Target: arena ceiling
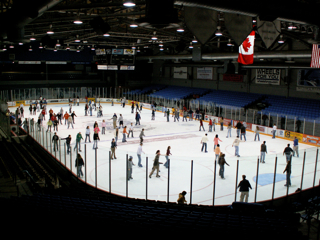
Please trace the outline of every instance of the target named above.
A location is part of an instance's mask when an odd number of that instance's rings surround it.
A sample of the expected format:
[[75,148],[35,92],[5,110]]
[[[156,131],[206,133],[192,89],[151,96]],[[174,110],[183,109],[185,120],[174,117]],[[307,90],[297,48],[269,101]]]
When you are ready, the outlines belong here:
[[[191,42],[196,39],[194,31],[189,30],[187,25],[193,23],[191,18],[186,19],[186,9],[203,9],[215,12],[216,22],[222,32],[222,36],[215,36],[216,28],[211,31],[207,40],[201,43],[202,54],[210,53],[221,54],[238,53],[238,46],[225,23],[225,14],[250,17],[253,22],[258,19],[265,21],[280,21],[280,32],[273,44],[267,47],[261,38],[260,34],[256,31],[255,53],[264,52],[297,51],[311,51],[312,43],[318,43],[318,29],[319,23],[317,10],[320,4],[317,0],[294,0],[289,2],[280,0],[260,1],[249,0],[245,1],[216,1],[202,0],[198,1],[148,0],[143,1],[135,0],[135,7],[125,7],[122,0],[32,0],[28,1],[22,0],[0,0],[1,5],[0,18],[0,45],[5,46],[14,46],[22,43],[26,45],[37,43],[48,49],[66,50],[67,46],[74,50],[88,47],[103,48],[136,48],[141,55],[164,55],[189,54],[193,52],[188,46],[200,44]],[[74,24],[75,19],[81,20],[83,24]],[[47,34],[48,29],[53,30],[54,34]],[[284,43],[277,43],[280,38],[284,39]],[[184,32],[177,32],[179,28],[183,28]],[[131,27],[135,23],[138,27]],[[78,38],[81,42],[75,42]],[[156,36],[156,40],[151,39]]]

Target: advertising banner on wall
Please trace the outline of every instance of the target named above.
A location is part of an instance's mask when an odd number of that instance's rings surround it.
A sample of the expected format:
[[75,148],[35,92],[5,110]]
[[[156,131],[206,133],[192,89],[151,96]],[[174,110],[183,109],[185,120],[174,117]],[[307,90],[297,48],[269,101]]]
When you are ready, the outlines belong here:
[[303,137],[302,142],[303,142],[316,145],[320,146],[320,137],[313,136],[311,135],[303,134]]
[[303,134],[289,131],[285,131],[285,138],[286,138],[293,140],[296,136],[297,138],[300,143],[303,139]]
[[174,73],[173,77],[175,78],[186,79],[188,78],[187,71],[187,67],[174,67]]
[[197,79],[201,79],[212,80],[213,78],[213,68],[211,67],[204,67],[200,68],[197,68]]
[[256,81],[254,81],[258,84],[267,84],[276,85],[280,85],[281,70],[279,69],[272,69],[266,68],[264,69],[256,69]]

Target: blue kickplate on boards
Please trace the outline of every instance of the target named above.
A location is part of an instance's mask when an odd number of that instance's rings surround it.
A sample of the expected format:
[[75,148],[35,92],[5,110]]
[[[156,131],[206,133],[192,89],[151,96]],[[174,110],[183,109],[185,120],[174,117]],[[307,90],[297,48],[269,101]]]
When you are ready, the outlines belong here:
[[[274,174],[275,173],[266,173],[264,174],[259,174],[258,179],[258,184],[262,186],[270,184],[273,184]],[[286,180],[286,174],[276,174],[275,182],[283,181]],[[254,176],[253,181],[256,182],[256,177],[255,178]]]

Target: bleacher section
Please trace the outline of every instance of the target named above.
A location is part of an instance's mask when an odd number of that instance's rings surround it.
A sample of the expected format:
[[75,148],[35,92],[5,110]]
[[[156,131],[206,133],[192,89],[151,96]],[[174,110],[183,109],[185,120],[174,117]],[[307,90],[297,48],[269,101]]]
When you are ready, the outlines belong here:
[[209,89],[195,88],[188,87],[174,86],[168,86],[167,88],[160,90],[154,93],[149,95],[151,97],[160,97],[172,99],[182,99],[195,95],[202,95],[210,91]]
[[282,115],[286,115],[299,117],[301,119],[305,118],[310,119],[318,119],[319,121],[320,113],[320,101],[318,100],[313,100],[297,98],[290,97],[288,98],[280,96],[268,95],[265,100],[266,102],[270,104],[270,106],[265,109],[264,110],[264,111],[272,113],[276,113]]
[[260,94],[256,94],[241,92],[236,92],[221,90],[215,90],[199,98],[200,104],[202,101],[209,102],[213,102],[218,105],[226,106],[230,106],[234,107],[243,108],[247,105],[259,99],[264,95]]
[[176,86],[153,85],[151,86],[130,91],[129,94],[146,94],[153,90],[157,90],[155,92],[147,95],[151,97],[162,97],[168,99],[182,99],[196,95],[201,97],[195,99],[200,101],[200,104],[211,102],[219,106],[242,108],[249,106],[254,103],[262,103],[266,108],[262,109],[263,113],[268,115],[269,113],[272,115],[276,114],[283,115],[287,115],[291,117],[296,117],[302,119],[306,118],[307,121],[316,120],[317,123],[320,122],[320,100],[311,100],[291,97],[287,98],[282,96],[258,94],[252,93],[218,90],[195,88]]
[[154,90],[158,91],[159,90],[164,88],[167,86],[162,85],[158,84],[160,85],[153,85],[145,87],[141,89],[135,89],[128,92],[128,94],[146,94]]

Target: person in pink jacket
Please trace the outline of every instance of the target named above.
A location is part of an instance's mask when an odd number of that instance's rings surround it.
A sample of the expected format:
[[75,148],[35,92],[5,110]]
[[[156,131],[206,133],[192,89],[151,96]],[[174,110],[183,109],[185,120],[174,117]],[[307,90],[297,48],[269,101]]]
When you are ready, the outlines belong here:
[[216,135],[213,141],[214,141],[214,150],[217,146],[219,141],[222,142],[221,138],[220,140],[218,136],[219,135]]

